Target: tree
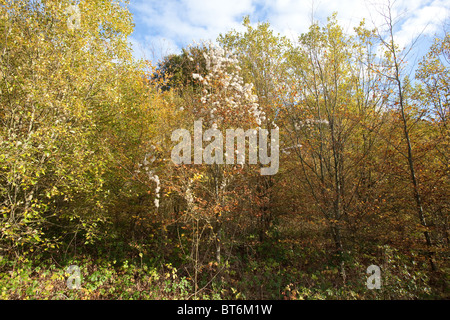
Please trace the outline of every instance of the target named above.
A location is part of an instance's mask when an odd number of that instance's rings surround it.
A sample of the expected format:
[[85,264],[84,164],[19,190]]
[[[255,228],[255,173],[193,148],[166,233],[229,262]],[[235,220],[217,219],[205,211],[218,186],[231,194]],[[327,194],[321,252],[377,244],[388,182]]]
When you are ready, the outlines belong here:
[[348,238],[354,238],[359,219],[362,215],[360,203],[370,202],[371,196],[369,190],[373,185],[369,161],[379,143],[375,133],[382,127],[383,119],[380,115],[381,103],[377,79],[376,75],[365,66],[373,60],[372,47],[365,37],[355,39],[345,34],[333,14],[326,26],[320,28],[318,24],[313,24],[308,32],[299,36],[299,44],[291,48],[289,64],[292,71],[287,81],[287,90],[283,96],[286,101],[280,114],[288,143],[286,149],[294,155],[287,155],[290,170],[296,172],[295,178],[299,179],[302,190],[308,190],[308,193],[297,191],[302,195],[304,204],[299,204],[304,212],[309,212],[320,221],[324,221],[320,217],[324,217],[334,243],[334,248],[344,283],[346,279],[345,266],[345,256],[349,251]]
[[[261,127],[268,128],[278,128],[277,121],[277,116],[282,105],[280,98],[283,94],[283,84],[288,72],[287,59],[288,39],[272,32],[269,22],[263,23],[259,22],[256,27],[252,27],[249,15],[243,18],[244,33],[234,30],[219,36],[218,41],[223,47],[233,53],[238,61],[244,81],[252,83],[259,107],[266,114]],[[277,195],[275,190],[280,174],[276,176],[262,176],[258,174],[252,179],[254,187],[253,193],[259,198],[255,201],[260,204],[257,216],[259,223],[259,237],[261,243],[264,239],[266,234],[275,217]]]
[[98,230],[98,226],[105,220],[105,205],[107,201],[107,192],[104,188],[105,174],[114,163],[110,146],[104,144],[111,132],[111,125],[115,118],[136,108],[145,100],[145,87],[141,86],[140,98],[136,100],[129,91],[130,87],[143,82],[143,70],[133,61],[127,39],[132,30],[130,13],[122,3],[114,1],[91,2],[82,0],[73,14],[79,12],[78,23],[73,24],[70,19],[74,18],[66,10],[70,5],[70,1],[2,1],[1,12],[0,103],[1,107],[0,172],[0,202],[2,241],[10,250],[22,250],[24,244],[52,246],[62,238],[80,233],[86,241],[91,241]]
[[449,209],[448,204],[444,199],[448,197],[445,190],[449,190],[448,169],[450,139],[448,120],[450,109],[449,99],[450,95],[449,89],[450,77],[449,79],[450,69],[449,65],[450,57],[450,36],[447,30],[442,37],[436,37],[427,55],[422,59],[416,72],[416,79],[420,81],[415,90],[413,97],[421,107],[420,111],[426,121],[429,132],[428,134],[429,138],[426,151],[429,158],[427,162],[428,172],[428,177],[424,179],[424,183],[428,186],[428,192],[425,197],[432,213],[433,225],[436,226],[435,231],[441,233],[435,236],[435,244],[444,247],[448,246],[450,243],[448,231],[449,227],[448,222],[448,215]]
[[197,47],[191,46],[193,47],[183,48],[183,49],[181,54],[172,54],[164,58],[164,60],[159,64],[152,77],[153,81],[157,81],[161,83],[160,88],[164,91],[172,89],[178,91],[179,94],[183,94],[191,88],[195,91],[198,87],[198,85],[192,77],[192,73],[196,73],[205,75],[207,71],[204,63],[203,54],[208,48],[199,46]]

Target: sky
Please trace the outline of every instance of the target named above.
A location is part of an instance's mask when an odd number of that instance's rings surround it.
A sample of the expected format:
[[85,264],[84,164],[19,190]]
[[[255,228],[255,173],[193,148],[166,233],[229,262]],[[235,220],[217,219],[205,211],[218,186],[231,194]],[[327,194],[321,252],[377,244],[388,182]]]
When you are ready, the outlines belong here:
[[[384,22],[383,17],[380,13],[386,6],[389,0],[225,0],[131,0],[129,9],[134,16],[135,30],[130,39],[136,58],[145,58],[154,62],[170,53],[180,53],[182,48],[190,44],[207,40],[215,41],[219,35],[234,29],[239,31],[243,30],[242,21],[244,16],[249,15],[251,23],[255,25],[258,21],[269,22],[274,31],[295,41],[301,33],[307,32],[313,18],[321,24],[326,24],[326,18],[337,11],[339,24],[349,33],[353,33],[353,29],[364,17],[369,28],[374,24],[380,27]],[[417,43],[415,51],[415,59],[426,52],[432,39],[436,33],[442,33],[445,24],[450,17],[450,0],[390,0],[393,7],[393,16],[398,18],[399,22],[395,30],[395,37],[400,46],[406,46],[421,33],[423,39]]]

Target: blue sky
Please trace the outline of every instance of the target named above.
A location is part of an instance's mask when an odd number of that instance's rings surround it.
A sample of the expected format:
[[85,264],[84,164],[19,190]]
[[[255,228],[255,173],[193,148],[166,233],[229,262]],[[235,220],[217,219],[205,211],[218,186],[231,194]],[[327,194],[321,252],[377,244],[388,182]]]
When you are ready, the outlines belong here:
[[[325,23],[327,17],[336,11],[341,25],[350,33],[361,19],[365,18],[370,27],[373,22],[378,26],[383,25],[383,17],[379,13],[389,0],[244,0],[130,0],[130,9],[134,16],[135,30],[130,39],[133,46],[135,56],[139,58],[144,57],[155,62],[160,58],[171,53],[179,53],[182,48],[195,41],[200,42],[204,40],[215,40],[220,33],[225,33],[231,29],[242,30],[242,16],[249,15],[252,22],[265,21],[270,23],[274,31],[295,40],[299,34],[306,32],[311,22],[311,16],[313,11],[315,19]],[[436,33],[442,32],[444,21],[450,17],[450,0],[393,0],[394,16],[401,17],[395,35],[397,42],[403,45],[408,45],[419,33],[423,32],[424,40],[419,43],[415,55],[420,55],[426,52],[431,37]]]

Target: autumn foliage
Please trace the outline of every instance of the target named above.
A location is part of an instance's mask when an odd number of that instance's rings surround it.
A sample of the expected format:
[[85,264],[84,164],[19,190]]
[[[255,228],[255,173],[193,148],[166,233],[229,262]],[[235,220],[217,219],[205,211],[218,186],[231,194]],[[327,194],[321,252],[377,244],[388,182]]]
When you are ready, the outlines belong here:
[[[418,64],[415,74],[408,75],[408,55],[397,47],[391,30],[369,30],[363,22],[348,35],[339,24],[335,14],[324,24],[312,23],[308,31],[293,41],[272,32],[269,23],[252,24],[246,16],[242,33],[234,30],[219,36],[216,43],[207,42],[185,48],[181,54],[169,56],[158,64],[134,60],[127,38],[132,32],[132,17],[125,4],[117,1],[79,1],[82,21],[78,29],[69,28],[66,10],[71,1],[2,1],[0,11],[0,278],[2,299],[33,297],[32,291],[18,290],[29,285],[16,277],[17,263],[29,268],[29,282],[42,289],[36,297],[55,297],[67,290],[62,284],[63,272],[57,271],[47,287],[38,283],[36,273],[57,261],[59,265],[79,264],[93,274],[107,274],[109,278],[93,289],[69,295],[73,298],[129,298],[134,296],[124,288],[114,292],[112,279],[120,283],[120,274],[132,284],[137,298],[324,299],[397,299],[448,298],[449,255],[449,135],[450,35],[437,36],[428,52]],[[171,158],[173,131],[186,128],[194,137],[193,124],[202,118],[204,129],[215,128],[225,135],[226,129],[280,129],[280,165],[276,175],[260,175],[261,164],[238,163],[239,153],[234,164],[174,164]],[[381,290],[368,290],[366,268],[375,264],[382,268],[383,286]],[[158,292],[147,296],[146,289]]]

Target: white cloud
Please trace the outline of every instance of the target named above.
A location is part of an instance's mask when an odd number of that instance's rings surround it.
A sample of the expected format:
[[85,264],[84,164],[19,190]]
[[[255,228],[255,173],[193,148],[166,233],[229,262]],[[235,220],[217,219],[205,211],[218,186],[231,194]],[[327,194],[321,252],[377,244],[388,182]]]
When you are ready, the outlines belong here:
[[311,23],[311,4],[307,1],[284,0],[274,1],[267,0],[265,4],[267,15],[266,19],[276,31],[292,40],[296,40],[299,34],[307,31]]
[[254,6],[251,0],[232,0],[222,1],[200,0],[183,0],[182,2],[186,9],[186,17],[194,24],[205,26],[213,30],[219,30],[221,31],[241,21],[243,15],[253,12]]
[[[172,0],[165,1],[153,0],[131,0],[131,9],[135,16],[135,23],[138,29],[133,36],[134,45],[145,42],[154,45],[155,41],[161,43],[165,38],[167,46],[166,51],[178,52],[183,47],[194,41],[209,40],[215,40],[219,34],[233,29],[242,30],[241,22],[244,15],[250,15],[252,23],[256,22],[256,17],[269,22],[275,31],[294,40],[300,33],[307,32],[311,23],[312,9],[316,20],[326,23],[326,18],[334,12],[338,12],[338,21],[348,33],[365,17],[368,26],[372,26],[372,22],[379,27],[384,23],[381,13],[387,5],[387,0],[341,0],[337,1],[317,0]],[[430,34],[440,30],[440,25],[449,14],[447,0],[398,0],[393,2],[393,17],[400,15],[401,19],[395,34],[398,42],[403,45],[407,44],[413,37],[425,29],[425,34]]]
[[[194,41],[209,40],[215,40],[219,34],[227,31],[233,28],[239,28],[244,15],[250,14],[255,10],[251,0],[234,0],[222,1],[200,0],[190,0],[148,1],[138,0],[131,2],[131,9],[134,14],[136,26],[139,24],[140,34],[147,32],[153,39],[146,38],[146,42],[152,43],[156,40],[160,41],[164,38],[167,39],[170,48],[176,51]],[[134,42],[142,42],[144,36],[134,35]]]
[[139,39],[139,40],[134,37],[130,37],[129,40],[132,46],[134,56],[138,59],[144,59],[156,62],[166,56],[173,53],[178,53],[181,49],[172,39],[164,37],[158,36],[146,36]]
[[404,22],[395,34],[396,39],[400,46],[401,47],[405,47],[419,35],[431,36],[436,33],[442,31],[442,26],[445,19],[450,15],[450,10],[443,5],[441,1],[433,1],[435,2],[422,6],[418,5],[413,12],[411,9],[409,17]]

